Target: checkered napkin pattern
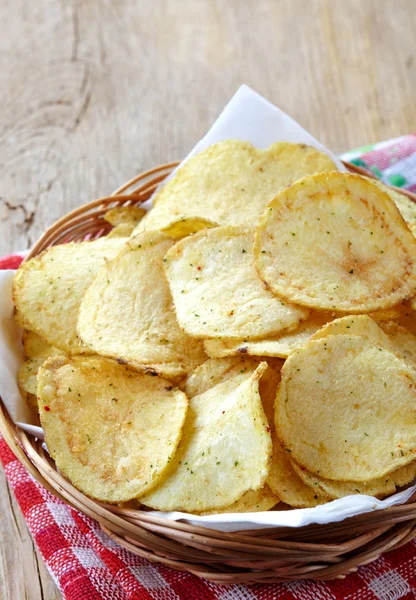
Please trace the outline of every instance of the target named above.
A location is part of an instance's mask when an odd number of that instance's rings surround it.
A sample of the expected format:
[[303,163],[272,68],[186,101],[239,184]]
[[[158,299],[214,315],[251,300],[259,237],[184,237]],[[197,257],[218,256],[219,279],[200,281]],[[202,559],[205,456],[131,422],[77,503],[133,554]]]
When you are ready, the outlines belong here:
[[[123,549],[102,532],[97,523],[57,499],[33,479],[0,436],[0,457],[9,483],[19,504],[29,529],[49,571],[65,600],[400,600],[416,599],[416,541],[410,542],[398,550],[386,554],[376,561],[341,580],[322,582],[303,581],[279,584],[259,584],[249,587],[240,585],[219,586],[186,573],[174,571],[164,566],[153,564]],[[347,153],[342,157],[371,171],[386,183],[416,191],[416,135],[409,135]],[[23,259],[15,255],[0,259],[0,269],[16,269]]]

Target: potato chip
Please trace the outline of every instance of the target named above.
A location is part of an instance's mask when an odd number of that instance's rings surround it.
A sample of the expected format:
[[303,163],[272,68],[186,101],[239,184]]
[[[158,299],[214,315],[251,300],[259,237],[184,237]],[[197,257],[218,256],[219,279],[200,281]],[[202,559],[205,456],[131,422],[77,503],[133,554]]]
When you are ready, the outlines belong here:
[[397,487],[403,487],[411,483],[413,483],[416,478],[416,461],[413,462],[394,471],[389,474],[389,476],[393,481]]
[[139,223],[146,214],[147,212],[146,210],[140,207],[131,205],[125,206],[120,206],[109,209],[104,215],[104,219],[114,227],[116,227],[123,224],[127,224],[133,227]]
[[213,511],[208,511],[199,513],[201,516],[206,515],[229,513],[241,513],[266,511],[270,510],[277,505],[280,501],[279,497],[274,494],[266,484],[261,489],[254,491],[251,490],[247,492],[238,500],[233,504],[227,507]]
[[304,483],[294,471],[288,457],[288,451],[283,447],[278,439],[274,437],[273,442],[273,456],[268,478],[267,479],[267,484],[270,488],[282,501],[291,506],[296,507],[312,507],[324,503],[330,499],[327,496],[317,493]]
[[416,456],[416,370],[411,366],[388,351],[363,336],[335,335],[326,338],[310,341],[289,357],[282,369],[282,379],[275,405],[275,421],[277,431],[284,444],[292,453],[292,458],[309,470],[325,478],[343,481],[368,481],[380,478],[400,467],[412,462]]
[[165,271],[172,294],[179,325],[190,335],[201,338],[262,338],[289,329],[294,329],[303,320],[307,318],[309,311],[294,306],[280,299],[267,290],[259,279],[254,267],[252,249],[254,238],[254,230],[247,228],[224,226],[202,231],[175,244],[167,253],[165,259]]
[[132,224],[128,223],[123,223],[121,224],[116,226],[108,233],[106,237],[107,239],[116,238],[129,238],[131,235],[133,231],[134,227]]
[[216,227],[217,223],[205,218],[195,216],[188,218],[184,217],[166,224],[161,230],[174,239],[181,239],[190,235],[206,229]]
[[178,326],[172,304],[172,300],[168,285],[163,272],[163,257],[174,241],[166,235],[158,232],[146,232],[131,239],[119,255],[113,260],[108,262],[88,289],[82,301],[79,314],[78,331],[81,339],[92,352],[118,360],[136,369],[157,373],[168,378],[184,375],[206,359],[202,343],[187,336]]
[[127,501],[148,491],[160,481],[175,453],[186,417],[189,402],[185,395],[163,379],[138,373],[99,357],[56,357],[48,360],[40,369],[38,390],[40,415],[49,452],[62,472],[76,487],[89,496],[105,502],[118,502]]
[[323,312],[321,313],[314,313],[295,330],[278,336],[260,340],[221,340],[212,339],[204,341],[204,347],[207,354],[212,357],[224,357],[242,354],[244,355],[287,358],[292,352],[299,348],[315,333],[325,324],[334,318],[328,313]]
[[361,335],[371,340],[374,345],[378,345],[393,352],[393,345],[381,327],[367,315],[349,315],[334,320],[326,324],[311,337],[311,340],[325,338],[334,335],[342,334],[355,335]]
[[103,238],[92,242],[70,243],[54,246],[22,264],[17,271],[13,285],[13,296],[17,311],[17,319],[20,325],[35,332],[50,344],[66,352],[74,354],[86,352],[85,348],[78,337],[76,329],[78,309],[85,291],[106,259],[114,257],[120,250],[125,242],[121,239],[110,240]]
[[[255,370],[260,362],[251,357],[240,356],[220,358],[219,359],[211,358],[195,369],[187,379],[184,388],[187,397],[191,399],[195,396],[203,393],[222,382],[239,374]],[[259,386],[260,395],[264,411],[270,427],[274,429],[274,404],[277,387],[280,381],[280,372],[284,361],[277,359],[270,359],[268,362],[268,367],[260,379]]]
[[403,194],[384,184],[380,181],[372,179],[369,180],[376,185],[382,190],[389,195],[397,207],[403,218],[409,226],[416,225],[416,203],[409,198]]
[[50,351],[46,351],[33,358],[26,360],[20,368],[17,375],[17,381],[20,388],[22,390],[29,394],[36,396],[37,392],[37,378],[38,372],[43,363],[51,356],[62,356],[65,354],[55,348],[50,347]]
[[375,321],[389,321],[398,319],[403,316],[406,315],[409,310],[408,306],[405,304],[400,304],[388,309],[375,311],[367,314]]
[[382,498],[390,495],[394,493],[396,488],[395,483],[389,474],[382,478],[366,482],[342,481],[333,481],[322,477],[309,471],[297,463],[293,460],[291,465],[295,472],[305,484],[312,488],[316,493],[326,495],[333,499],[340,498],[350,495],[361,494]]
[[[204,393],[218,384],[241,373],[248,373],[255,370],[258,365],[258,361],[244,356],[232,357],[218,359],[212,358],[207,360],[193,371],[188,377],[185,383],[184,391],[189,399]],[[262,381],[265,375],[259,380]]]
[[199,512],[228,507],[250,490],[255,491],[263,487],[268,473],[272,447],[267,422],[260,399],[258,382],[267,366],[264,362],[254,371],[239,374],[192,398],[178,451],[173,459],[166,478],[153,490],[140,498],[140,502],[150,507],[160,510],[181,510],[189,512]]
[[261,278],[272,291],[294,303],[316,308],[352,313],[368,312],[391,307],[416,293],[416,241],[390,197],[371,182],[360,176],[344,173],[324,173],[300,180],[279,194],[269,205],[262,218],[257,231],[254,250],[257,270]]
[[169,223],[180,218],[199,217],[203,216],[219,224],[237,225],[242,224],[252,225],[257,222],[269,201],[281,190],[303,176],[324,171],[336,170],[336,166],[327,155],[311,147],[300,144],[284,143],[277,143],[264,150],[255,149],[250,143],[236,140],[226,140],[211,146],[199,154],[189,159],[167,183],[159,190],[154,199],[154,206],[139,225],[136,231],[162,229]]
[[416,336],[411,333],[404,327],[393,321],[391,322],[386,322],[380,323],[380,326],[389,339],[389,340],[394,352],[400,357],[409,362],[414,366],[416,365]]
[[38,334],[32,331],[28,330],[24,330],[22,336],[22,340],[25,356],[27,358],[34,358],[46,352],[51,352],[53,347],[47,342],[42,339]]

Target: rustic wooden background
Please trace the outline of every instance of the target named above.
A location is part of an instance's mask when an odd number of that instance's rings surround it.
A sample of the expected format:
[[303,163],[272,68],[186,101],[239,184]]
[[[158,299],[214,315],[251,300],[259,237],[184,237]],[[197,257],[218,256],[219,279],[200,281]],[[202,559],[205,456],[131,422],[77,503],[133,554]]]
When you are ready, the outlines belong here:
[[[74,206],[108,193],[136,173],[158,163],[182,157],[203,134],[242,82],[250,85],[288,113],[336,152],[416,130],[416,0],[112,0],[12,0],[0,0],[0,100],[0,255],[30,246],[45,227]],[[60,597],[33,544],[3,474],[0,470],[0,596],[2,600],[53,600]]]

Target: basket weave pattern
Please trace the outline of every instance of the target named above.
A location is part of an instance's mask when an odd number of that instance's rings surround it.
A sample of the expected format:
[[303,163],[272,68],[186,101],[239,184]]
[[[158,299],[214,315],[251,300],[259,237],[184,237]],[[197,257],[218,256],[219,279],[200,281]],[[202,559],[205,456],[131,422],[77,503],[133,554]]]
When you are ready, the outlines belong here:
[[[395,549],[409,541],[416,533],[416,494],[405,504],[361,515],[336,523],[325,525],[312,525],[298,528],[282,527],[232,533],[225,533],[157,517],[151,512],[102,504],[87,497],[79,491],[57,471],[54,463],[44,450],[41,443],[15,426],[8,416],[0,400],[0,430],[11,449],[35,479],[47,488],[51,493],[98,522],[103,530],[120,545],[141,557],[223,584],[280,582],[307,579],[323,580],[343,577],[357,568],[378,558],[382,553]],[[87,237],[94,239],[107,234],[112,227],[102,218],[106,211],[114,206],[140,205],[150,197],[160,183],[178,163],[170,163],[150,170],[129,181],[110,196],[94,201],[71,212],[51,226],[33,247],[28,257],[33,257],[49,246],[70,241],[81,241]],[[347,164],[349,170],[369,175],[360,168]],[[414,193],[400,191],[416,201]]]

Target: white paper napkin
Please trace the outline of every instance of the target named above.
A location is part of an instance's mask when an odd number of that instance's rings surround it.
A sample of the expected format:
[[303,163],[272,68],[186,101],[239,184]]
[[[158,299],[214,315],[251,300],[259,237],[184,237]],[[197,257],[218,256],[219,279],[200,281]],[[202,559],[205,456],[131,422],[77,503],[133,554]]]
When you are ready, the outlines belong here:
[[[214,143],[227,139],[238,139],[251,142],[257,148],[266,148],[275,142],[286,141],[311,145],[328,154],[340,170],[346,170],[337,157],[287,115],[244,84],[230,101],[206,135],[192,150],[178,168],[192,156]],[[214,515],[200,517],[178,512],[166,513],[154,511],[154,514],[173,520],[185,520],[189,523],[223,531],[232,531],[280,526],[298,527],[315,523],[325,524],[340,521],[348,517],[377,510],[405,502],[416,491],[416,485],[406,490],[381,501],[369,496],[355,495],[336,500],[314,508],[250,513]],[[35,420],[20,395],[16,381],[16,374],[23,360],[19,329],[13,320],[13,305],[11,297],[11,288],[14,271],[2,271],[0,277],[0,394],[13,421],[31,434],[42,437],[42,430],[35,426]]]

